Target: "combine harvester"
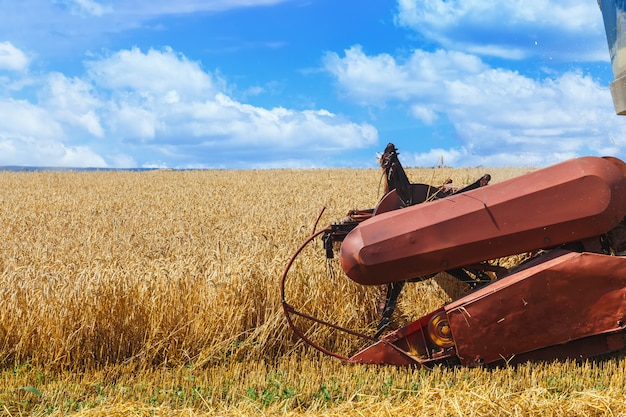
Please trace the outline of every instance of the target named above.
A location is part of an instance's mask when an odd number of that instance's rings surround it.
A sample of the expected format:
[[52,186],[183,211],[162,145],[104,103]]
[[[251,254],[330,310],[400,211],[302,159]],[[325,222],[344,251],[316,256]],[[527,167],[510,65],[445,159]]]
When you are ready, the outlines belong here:
[[[314,233],[298,250],[289,262],[281,280],[282,304],[290,326],[302,339],[326,353],[351,363],[431,366],[437,364],[487,366],[533,360],[582,359],[623,350],[626,345],[626,164],[617,158],[584,157],[571,160],[506,181],[487,186],[489,175],[462,189],[410,183],[399,161],[395,145],[389,144],[380,160],[387,182],[386,193],[374,209],[350,211],[347,219]],[[325,322],[300,312],[285,299],[285,282],[292,264],[303,248],[321,235],[328,258],[334,256],[334,243],[340,244],[339,256],[342,269],[349,278],[362,285],[385,286],[386,301],[376,335],[372,337]],[[384,334],[404,283],[428,278],[443,271],[469,284],[473,291],[399,329]],[[603,15],[615,81],[610,86],[617,114],[626,114],[626,17],[624,0],[602,0],[599,4]],[[294,323],[294,315],[370,340],[369,346],[349,357],[331,352],[311,341]],[[528,259],[514,268],[495,267],[489,260],[527,253]]]

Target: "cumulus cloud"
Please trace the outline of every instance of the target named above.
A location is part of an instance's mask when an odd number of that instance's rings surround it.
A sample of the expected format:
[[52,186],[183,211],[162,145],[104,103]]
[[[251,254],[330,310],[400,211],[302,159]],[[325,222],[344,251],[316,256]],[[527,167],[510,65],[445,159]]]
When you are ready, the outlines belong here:
[[434,148],[422,153],[408,152],[402,152],[400,157],[403,164],[407,166],[420,167],[449,166],[456,166],[467,163],[468,152],[464,149],[450,149]]
[[216,13],[247,8],[268,7],[294,0],[208,0],[204,1],[192,0],[54,0],[21,0],[17,1],[3,1],[0,16],[0,41],[10,39],[14,45],[28,45],[30,50],[36,50],[38,55],[53,59],[60,57],[71,59],[88,51],[110,46],[105,39],[112,35],[134,30],[164,28],[154,25],[154,21],[174,16],[182,17],[196,13]]
[[192,61],[168,48],[161,51],[151,49],[145,53],[134,47],[87,63],[89,78],[107,98],[102,112],[106,125],[117,137],[142,142],[150,141],[161,146],[179,146],[178,153],[184,153],[185,146],[189,147],[187,158],[202,154],[209,154],[217,147],[244,147],[248,151],[252,149],[270,154],[284,152],[313,151],[328,151],[369,146],[377,141],[377,130],[367,123],[356,123],[325,110],[294,110],[281,107],[263,108],[240,102],[229,96],[225,82],[213,74],[207,72],[196,62]]
[[0,134],[4,137],[27,137],[48,139],[52,139],[63,135],[63,129],[61,124],[46,110],[25,100],[5,99],[0,99]]
[[477,154],[466,148],[462,147],[445,149],[441,148],[434,148],[424,152],[403,152],[401,155],[401,162],[407,166],[424,167],[431,167],[446,166],[455,167],[464,166],[475,167],[479,166],[496,167],[540,167],[557,163],[572,158],[579,156],[576,152],[551,152],[551,151],[539,153],[533,152],[510,152],[505,149],[496,150],[492,153],[485,155]]
[[51,73],[47,78],[46,83],[41,93],[41,104],[48,109],[54,115],[56,120],[65,122],[69,124],[83,129],[93,136],[101,138],[104,137],[104,130],[97,113],[101,105],[95,94],[93,86],[89,83],[76,77],[68,78],[59,73]]
[[408,100],[420,96],[436,96],[440,91],[444,81],[457,78],[461,74],[471,75],[481,73],[489,68],[478,57],[462,52],[438,50],[434,52],[417,50],[402,60],[397,59],[390,54],[384,53],[372,56],[366,55],[361,46],[357,45],[344,51],[343,58],[334,52],[327,53],[324,58],[325,69],[335,77],[339,87],[347,97],[364,105],[380,105],[389,100]]
[[0,70],[21,71],[27,68],[29,64],[29,59],[24,52],[17,48],[10,42],[6,41],[0,43]]
[[56,119],[54,115],[45,109],[22,100],[2,99],[0,103],[0,165],[54,166],[75,167],[103,167],[107,165],[104,159],[87,146],[77,145],[69,145],[62,142],[66,138],[63,123]]
[[[119,166],[126,164],[152,166],[162,166],[161,160],[171,161],[172,167],[213,166],[225,163],[224,154],[237,154],[241,164],[247,158],[255,159],[260,166],[272,166],[274,160],[294,161],[310,157],[312,151],[321,155],[339,150],[363,148],[376,143],[378,139],[377,130],[368,123],[357,123],[324,109],[296,110],[283,107],[264,108],[239,101],[230,96],[225,82],[216,75],[204,70],[198,62],[194,62],[168,48],[143,52],[137,48],[116,52],[85,63],[86,72],[83,77],[68,77],[60,73],[50,73],[39,79],[36,101],[7,99],[0,101],[0,143],[5,152],[0,164],[43,164],[50,166]],[[127,154],[130,147],[145,159],[143,161]]]
[[517,0],[502,2],[487,2],[480,0],[398,0],[398,11],[396,20],[399,25],[412,29],[447,49],[462,50],[471,54],[495,56],[508,59],[521,59],[533,56],[543,56],[550,59],[565,61],[577,60],[586,61],[608,61],[607,45],[603,35],[602,17],[596,1],[583,0]]
[[216,12],[233,9],[247,7],[255,7],[270,6],[289,1],[291,0],[209,0],[205,1],[189,0],[179,0],[174,2],[169,0],[142,0],[130,2],[122,0],[112,0],[113,7],[121,13],[143,16],[163,15],[172,14],[183,14],[199,12]]
[[89,15],[99,17],[105,14],[113,12],[112,6],[108,4],[102,4],[96,1],[92,0],[56,0],[68,6],[72,12],[81,15]]
[[175,53],[171,48],[167,47],[162,50],[150,49],[145,53],[137,48],[123,50],[97,60],[87,62],[88,76],[99,86],[121,95],[130,92],[143,93],[161,98],[174,93],[189,98],[198,98],[214,92],[213,77],[202,69],[199,63],[188,60],[185,56]]
[[[375,55],[358,45],[323,55],[323,69],[332,76],[341,99],[358,104],[365,121],[347,117],[330,108],[290,108],[282,102],[266,103],[267,92],[280,90],[292,94],[283,80],[255,81],[239,90],[225,76],[171,48],[129,48],[100,54],[91,52],[83,70],[75,66],[66,73],[30,71],[30,60],[55,48],[46,58],[99,50],[89,38],[139,28],[163,16],[272,5],[293,0],[126,1],[118,0],[26,0],[6,3],[0,18],[0,39],[12,39],[0,43],[0,137],[0,147],[6,158],[26,164],[45,161],[76,166],[165,166],[164,159],[174,167],[249,166],[252,159],[257,167],[315,165],[332,153],[353,154],[352,150],[378,148],[378,129],[366,120],[381,120],[398,109],[411,119],[398,128],[399,132],[412,122],[426,133],[440,129],[454,138],[430,151],[418,152],[402,151],[416,165],[434,166],[441,157],[449,165],[497,163],[538,164],[581,153],[615,153],[626,144],[626,129],[614,115],[608,87],[578,69],[541,65],[545,62],[608,62],[608,52],[599,10],[594,0],[515,0],[503,3],[472,0],[397,0],[395,24],[414,32],[426,47],[411,50],[408,43]],[[513,70],[514,62],[523,62],[527,72]],[[28,54],[14,45],[30,45],[27,50],[37,50],[37,54]],[[313,102],[318,99],[308,97],[300,102]],[[46,44],[45,50],[30,47]]]
[[[408,113],[426,125],[441,117],[447,118],[455,128],[456,135],[467,155],[497,155],[505,148],[510,155],[523,155],[531,162],[542,160],[547,161],[552,158],[543,152],[547,149],[556,156],[573,155],[579,152],[598,152],[607,148],[607,137],[612,134],[611,144],[621,146],[626,144],[624,124],[614,116],[609,89],[590,77],[577,71],[567,72],[557,76],[540,79],[531,79],[515,71],[490,67],[475,56],[461,52],[439,50],[434,52],[417,50],[401,61],[387,54],[368,56],[357,46],[346,50],[342,57],[334,53],[327,54],[325,62],[326,68],[335,78],[344,95],[359,103],[381,106],[388,102],[401,102],[409,109]],[[462,154],[453,152],[446,159],[456,161]],[[511,159],[500,156],[492,161]],[[427,159],[434,156],[428,153],[422,156]],[[545,156],[535,158],[533,154]]]

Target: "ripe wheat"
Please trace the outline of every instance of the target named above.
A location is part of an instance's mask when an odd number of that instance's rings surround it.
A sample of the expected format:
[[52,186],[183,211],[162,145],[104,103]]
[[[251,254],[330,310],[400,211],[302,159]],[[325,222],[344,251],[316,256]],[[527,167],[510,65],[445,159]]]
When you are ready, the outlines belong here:
[[[496,371],[439,369],[432,371],[342,365],[305,346],[289,329],[282,312],[278,281],[290,256],[309,235],[321,207],[326,207],[319,226],[340,220],[349,209],[373,207],[381,196],[382,188],[379,170],[326,170],[90,172],[0,172],[0,362],[4,383],[0,385],[0,402],[10,414],[44,412],[47,407],[60,414],[78,411],[93,415],[123,413],[179,415],[189,408],[208,415],[276,414],[375,415],[387,410],[397,413],[411,409],[416,413],[482,415],[507,411],[520,416],[540,412],[548,415],[585,414],[618,409],[626,379],[621,358],[597,364],[529,365]],[[288,289],[288,301],[325,320],[369,333],[376,322],[377,289],[355,285],[341,274],[335,260],[327,265],[320,242],[314,243],[293,266]],[[467,291],[467,287],[442,273],[435,278],[408,286],[401,297],[395,320],[407,323]],[[407,169],[410,180],[438,185],[451,178],[454,184],[465,185],[489,171],[497,182],[526,170],[446,169]],[[350,353],[362,342],[313,326],[308,335],[335,351]],[[74,397],[84,398],[81,406],[66,405]]]

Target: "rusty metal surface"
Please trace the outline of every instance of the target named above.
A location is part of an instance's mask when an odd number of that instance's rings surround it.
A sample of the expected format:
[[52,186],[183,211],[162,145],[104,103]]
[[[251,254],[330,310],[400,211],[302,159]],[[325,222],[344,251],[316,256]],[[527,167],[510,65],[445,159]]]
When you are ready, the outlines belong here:
[[360,352],[351,357],[348,361],[350,363],[356,363],[377,364],[401,366],[407,366],[420,364],[418,360],[408,355],[406,351],[401,350],[391,343],[383,339],[377,342]]
[[[355,282],[366,285],[379,285],[400,282],[444,271],[451,273],[487,260],[543,249],[549,252],[535,258],[513,273],[497,280],[385,336],[349,358],[326,352],[347,362],[428,366],[432,363],[459,363],[469,366],[562,358],[585,358],[626,348],[626,210],[626,164],[618,159],[590,157],[579,158],[487,187],[481,181],[457,194],[447,193],[444,199],[417,204],[432,198],[430,185],[411,184],[399,161],[396,147],[389,143],[379,161],[386,177],[385,196],[375,209],[349,217],[350,221],[332,225],[324,232],[327,257],[332,257],[333,242],[341,242],[340,260],[344,272]],[[610,49],[616,49],[615,2],[603,1],[601,5]],[[281,280],[281,298],[290,325],[289,312],[296,312],[284,299],[284,282],[290,267],[303,245],[290,260]],[[626,84],[620,72],[610,89],[626,96]],[[320,350],[325,350],[307,339],[305,334],[293,328],[301,338]],[[624,14],[623,3],[616,14]],[[328,323],[322,323],[340,330],[346,330]]]
[[521,354],[527,359],[542,359],[546,356],[553,357],[577,355],[586,357],[616,350],[623,347],[623,337],[603,339],[596,339],[594,343],[578,343],[575,348],[566,344],[581,339],[621,331],[625,328],[626,314],[626,258],[590,253],[569,252],[558,250],[546,261],[501,279],[445,307],[456,344],[458,355],[464,365],[486,364],[512,358]]
[[388,334],[380,340],[357,353],[349,359],[349,362],[356,363],[384,364],[400,366],[413,365],[426,365],[434,361],[456,356],[453,348],[449,349],[445,352],[439,347],[433,344],[427,334],[427,329],[430,319],[435,315],[444,311],[443,307],[426,315],[402,328],[396,330]]
[[[531,360],[578,359],[616,351],[625,348],[626,308],[626,258],[589,253],[582,253],[556,250],[536,264],[480,289],[393,332],[349,358],[348,362],[393,365],[399,366],[416,365],[428,366],[437,362],[457,359],[463,365],[470,366],[515,363]],[[427,331],[429,319],[441,311],[446,311],[455,343],[454,347],[445,350],[434,344]]]
[[[379,202],[374,211],[374,215],[379,215],[383,213],[399,209],[399,208],[406,207],[402,199],[398,194],[397,190],[393,190],[386,194]],[[407,193],[412,201],[418,202],[422,202],[426,200],[429,194],[431,189],[436,191],[436,188],[423,184],[410,184]]]
[[[319,350],[347,362],[429,367],[434,364],[492,365],[563,358],[585,358],[626,348],[626,255],[626,197],[626,164],[615,158],[584,157],[572,160],[507,181],[483,187],[482,180],[457,192],[422,184],[407,184],[400,180],[374,209],[351,211],[347,220],[313,233],[291,258],[281,280],[281,296],[288,323],[303,340]],[[333,242],[341,242],[340,259],[345,273],[359,284],[376,285],[394,283],[446,271],[460,279],[458,273],[482,261],[542,249],[542,253],[513,271],[507,271],[489,284],[379,339],[382,329],[374,336],[339,327],[298,311],[287,302],[284,290],[287,274],[295,258],[305,246],[323,232],[326,252],[333,254]],[[294,326],[290,314],[364,339],[369,345],[351,357],[327,351]],[[403,173],[397,157],[390,166],[395,173]]]
[[626,212],[626,182],[624,164],[619,160],[584,156],[509,180],[438,200],[377,215],[362,223],[348,234],[342,243],[340,255],[342,267],[349,277],[360,284],[375,285],[410,279],[487,260],[578,240],[606,233],[623,219]]

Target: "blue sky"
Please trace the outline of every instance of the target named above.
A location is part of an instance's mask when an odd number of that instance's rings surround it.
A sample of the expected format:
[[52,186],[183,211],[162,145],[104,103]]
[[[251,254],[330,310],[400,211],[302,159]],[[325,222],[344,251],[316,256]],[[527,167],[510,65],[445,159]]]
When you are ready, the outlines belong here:
[[376,155],[391,141],[399,148],[401,159],[406,166],[434,166],[442,161],[449,166],[542,166],[581,155],[612,155],[626,159],[626,118],[614,114],[609,88],[612,76],[601,14],[596,0],[513,0],[505,2],[475,0],[0,0],[0,165],[131,168],[144,167],[245,169],[249,168],[376,167]]

